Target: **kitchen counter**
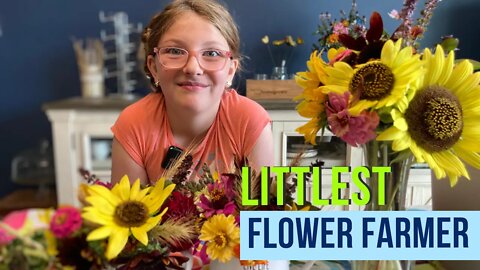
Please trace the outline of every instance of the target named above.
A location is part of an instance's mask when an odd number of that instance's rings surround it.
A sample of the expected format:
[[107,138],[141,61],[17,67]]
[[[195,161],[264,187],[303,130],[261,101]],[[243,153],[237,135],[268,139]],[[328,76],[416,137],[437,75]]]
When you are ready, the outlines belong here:
[[137,97],[130,99],[122,98],[118,97],[96,98],[91,98],[73,97],[71,98],[49,102],[42,105],[42,109],[45,111],[50,110],[73,109],[80,110],[113,110],[111,109],[121,110],[141,98]]
[[[131,104],[140,99],[142,97],[136,97],[131,99],[127,99],[118,97],[96,98],[91,98],[73,97],[71,98],[55,101],[50,102],[43,104],[42,108],[44,111],[49,110],[74,109],[79,110],[113,110],[111,109],[121,110]],[[291,100],[257,100],[256,102],[263,106],[267,110],[294,110],[297,104]]]

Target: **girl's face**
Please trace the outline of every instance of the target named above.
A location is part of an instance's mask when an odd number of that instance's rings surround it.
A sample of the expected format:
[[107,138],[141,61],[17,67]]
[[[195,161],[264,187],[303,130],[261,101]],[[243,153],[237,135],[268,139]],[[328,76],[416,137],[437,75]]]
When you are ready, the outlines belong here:
[[[186,64],[182,67],[170,68],[166,67],[159,62],[159,53],[148,57],[148,66],[152,74],[159,83],[161,90],[165,97],[167,107],[172,106],[185,110],[190,110],[194,112],[201,112],[216,109],[219,103],[227,83],[232,81],[233,77],[238,66],[238,60],[227,58],[224,68],[212,71],[202,68],[198,60],[203,55],[208,55],[215,54],[216,50],[223,51],[229,51],[230,49],[226,40],[214,25],[205,19],[193,12],[185,12],[177,18],[173,25],[168,29],[159,41],[157,48],[172,47],[182,49],[188,52]],[[166,52],[174,57],[183,51],[169,48]]]

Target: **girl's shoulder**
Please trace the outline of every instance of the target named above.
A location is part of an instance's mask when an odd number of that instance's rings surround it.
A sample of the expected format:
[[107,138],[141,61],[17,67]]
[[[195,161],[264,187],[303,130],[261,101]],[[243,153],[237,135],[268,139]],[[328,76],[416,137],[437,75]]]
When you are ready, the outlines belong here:
[[164,109],[163,100],[163,95],[159,93],[151,93],[126,107],[121,113],[120,117],[133,122],[149,122],[149,118],[153,121]]
[[236,115],[240,114],[249,115],[259,114],[268,115],[265,109],[259,104],[253,100],[239,94],[234,90],[229,90],[225,92],[222,98],[222,105],[223,109],[227,111],[227,113],[231,113]]

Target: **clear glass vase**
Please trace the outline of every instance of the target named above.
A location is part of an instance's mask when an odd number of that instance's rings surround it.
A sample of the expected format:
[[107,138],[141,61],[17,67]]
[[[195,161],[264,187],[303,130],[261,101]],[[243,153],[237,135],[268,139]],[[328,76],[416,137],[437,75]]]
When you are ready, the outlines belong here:
[[272,69],[271,79],[274,80],[286,80],[288,79],[288,75],[286,66],[277,66]]
[[396,211],[401,210],[405,210],[406,206],[406,200],[408,180],[411,166],[413,161],[413,155],[410,153],[404,153],[400,152],[394,153],[391,148],[391,144],[376,141],[372,141],[363,145],[363,148],[365,160],[365,166],[371,167],[378,166],[387,166],[391,167],[391,173],[387,174],[385,181],[385,204],[378,204],[378,174],[373,174],[369,179],[368,184],[372,191],[372,198],[371,203],[366,206],[365,210],[378,211],[387,211],[391,210]]
[[289,261],[287,260],[269,261],[269,263],[267,264],[261,264],[253,266],[242,266],[240,265],[240,261],[236,259],[233,259],[226,263],[223,263],[216,260],[212,261],[209,266],[209,270],[288,270],[289,268]]
[[385,260],[366,260],[364,261],[352,261],[351,268],[351,270],[413,270],[414,268],[414,262],[412,261]]
[[[363,145],[364,156],[365,160],[365,166],[371,167],[376,166],[387,166],[391,167],[391,173],[387,174],[385,181],[385,204],[378,203],[378,174],[372,174],[368,181],[368,184],[372,192],[372,198],[371,203],[366,206],[364,210],[371,211],[401,211],[406,209],[406,200],[408,180],[411,166],[413,161],[413,157],[412,153],[393,152],[391,148],[391,143],[372,141]],[[397,260],[366,260],[362,261],[352,261],[352,270],[413,270],[415,261]]]

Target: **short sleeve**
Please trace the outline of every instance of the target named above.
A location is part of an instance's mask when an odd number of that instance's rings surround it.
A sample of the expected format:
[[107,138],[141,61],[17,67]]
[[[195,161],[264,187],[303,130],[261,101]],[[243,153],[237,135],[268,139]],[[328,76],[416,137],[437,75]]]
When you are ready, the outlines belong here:
[[145,140],[143,137],[142,127],[139,120],[143,116],[135,104],[130,106],[123,110],[114,124],[111,128],[114,136],[124,149],[137,164],[142,167],[145,167],[144,162],[144,155],[142,151]]
[[248,132],[246,134],[244,144],[244,156],[248,156],[251,152],[256,144],[257,141],[261,133],[267,125],[271,121],[270,117],[265,109],[257,103],[250,100],[249,105],[244,107],[248,108],[249,116],[245,119]]
[[254,101],[246,97],[234,93],[231,98],[228,110],[228,113],[231,117],[230,121],[234,123],[233,126],[235,130],[233,133],[238,143],[240,143],[242,155],[245,157],[249,155],[253,149],[261,133],[267,124],[271,122],[271,120],[266,110],[260,105]]

